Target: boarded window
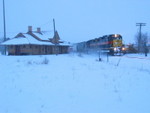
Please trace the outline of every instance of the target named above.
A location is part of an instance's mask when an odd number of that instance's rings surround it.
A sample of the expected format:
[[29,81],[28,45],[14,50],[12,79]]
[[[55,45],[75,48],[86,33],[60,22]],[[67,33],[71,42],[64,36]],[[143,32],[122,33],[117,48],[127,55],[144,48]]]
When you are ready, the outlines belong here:
[[15,47],[13,45],[9,47],[12,49]]
[[23,48],[26,48],[26,45],[23,45]]

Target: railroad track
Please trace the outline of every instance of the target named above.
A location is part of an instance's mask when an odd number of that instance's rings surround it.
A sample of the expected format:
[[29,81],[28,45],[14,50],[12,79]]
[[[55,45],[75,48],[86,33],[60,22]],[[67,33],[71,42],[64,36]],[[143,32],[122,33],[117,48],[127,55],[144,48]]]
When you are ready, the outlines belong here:
[[150,60],[150,57],[142,57],[138,56],[140,57],[136,56],[124,56],[122,57],[130,58],[139,59],[143,59]]

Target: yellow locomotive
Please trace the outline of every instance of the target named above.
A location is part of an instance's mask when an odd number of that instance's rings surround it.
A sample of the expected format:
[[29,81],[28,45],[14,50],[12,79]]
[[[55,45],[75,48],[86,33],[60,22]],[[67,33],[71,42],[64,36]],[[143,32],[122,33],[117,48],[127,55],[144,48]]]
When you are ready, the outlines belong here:
[[84,50],[94,50],[92,51],[97,50],[95,51],[99,50],[102,50],[107,52],[111,55],[120,55],[126,53],[126,50],[124,46],[123,47],[123,43],[122,36],[119,34],[110,34],[112,35],[107,35],[97,38],[93,39],[83,42],[77,44],[78,48],[78,49],[83,51]]

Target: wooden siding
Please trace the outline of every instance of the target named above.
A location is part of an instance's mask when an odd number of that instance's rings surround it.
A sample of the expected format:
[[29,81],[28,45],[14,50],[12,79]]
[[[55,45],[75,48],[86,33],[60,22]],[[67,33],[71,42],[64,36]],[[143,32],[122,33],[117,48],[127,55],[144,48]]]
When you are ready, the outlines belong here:
[[38,45],[12,45],[7,47],[8,53],[8,55],[39,55],[54,54],[61,54],[68,53],[68,47],[70,46],[54,46]]

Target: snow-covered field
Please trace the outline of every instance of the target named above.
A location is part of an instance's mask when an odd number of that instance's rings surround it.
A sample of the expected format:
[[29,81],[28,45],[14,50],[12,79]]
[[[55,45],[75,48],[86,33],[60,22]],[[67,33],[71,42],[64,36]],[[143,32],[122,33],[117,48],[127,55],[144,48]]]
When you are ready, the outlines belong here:
[[113,56],[109,57],[109,62],[107,62],[106,57],[103,57],[101,62],[98,61],[98,56],[94,55],[87,55],[67,54],[65,55],[60,55],[26,56],[4,56],[0,55],[0,113],[150,113],[150,55],[146,58],[142,55],[126,55],[122,57]]

